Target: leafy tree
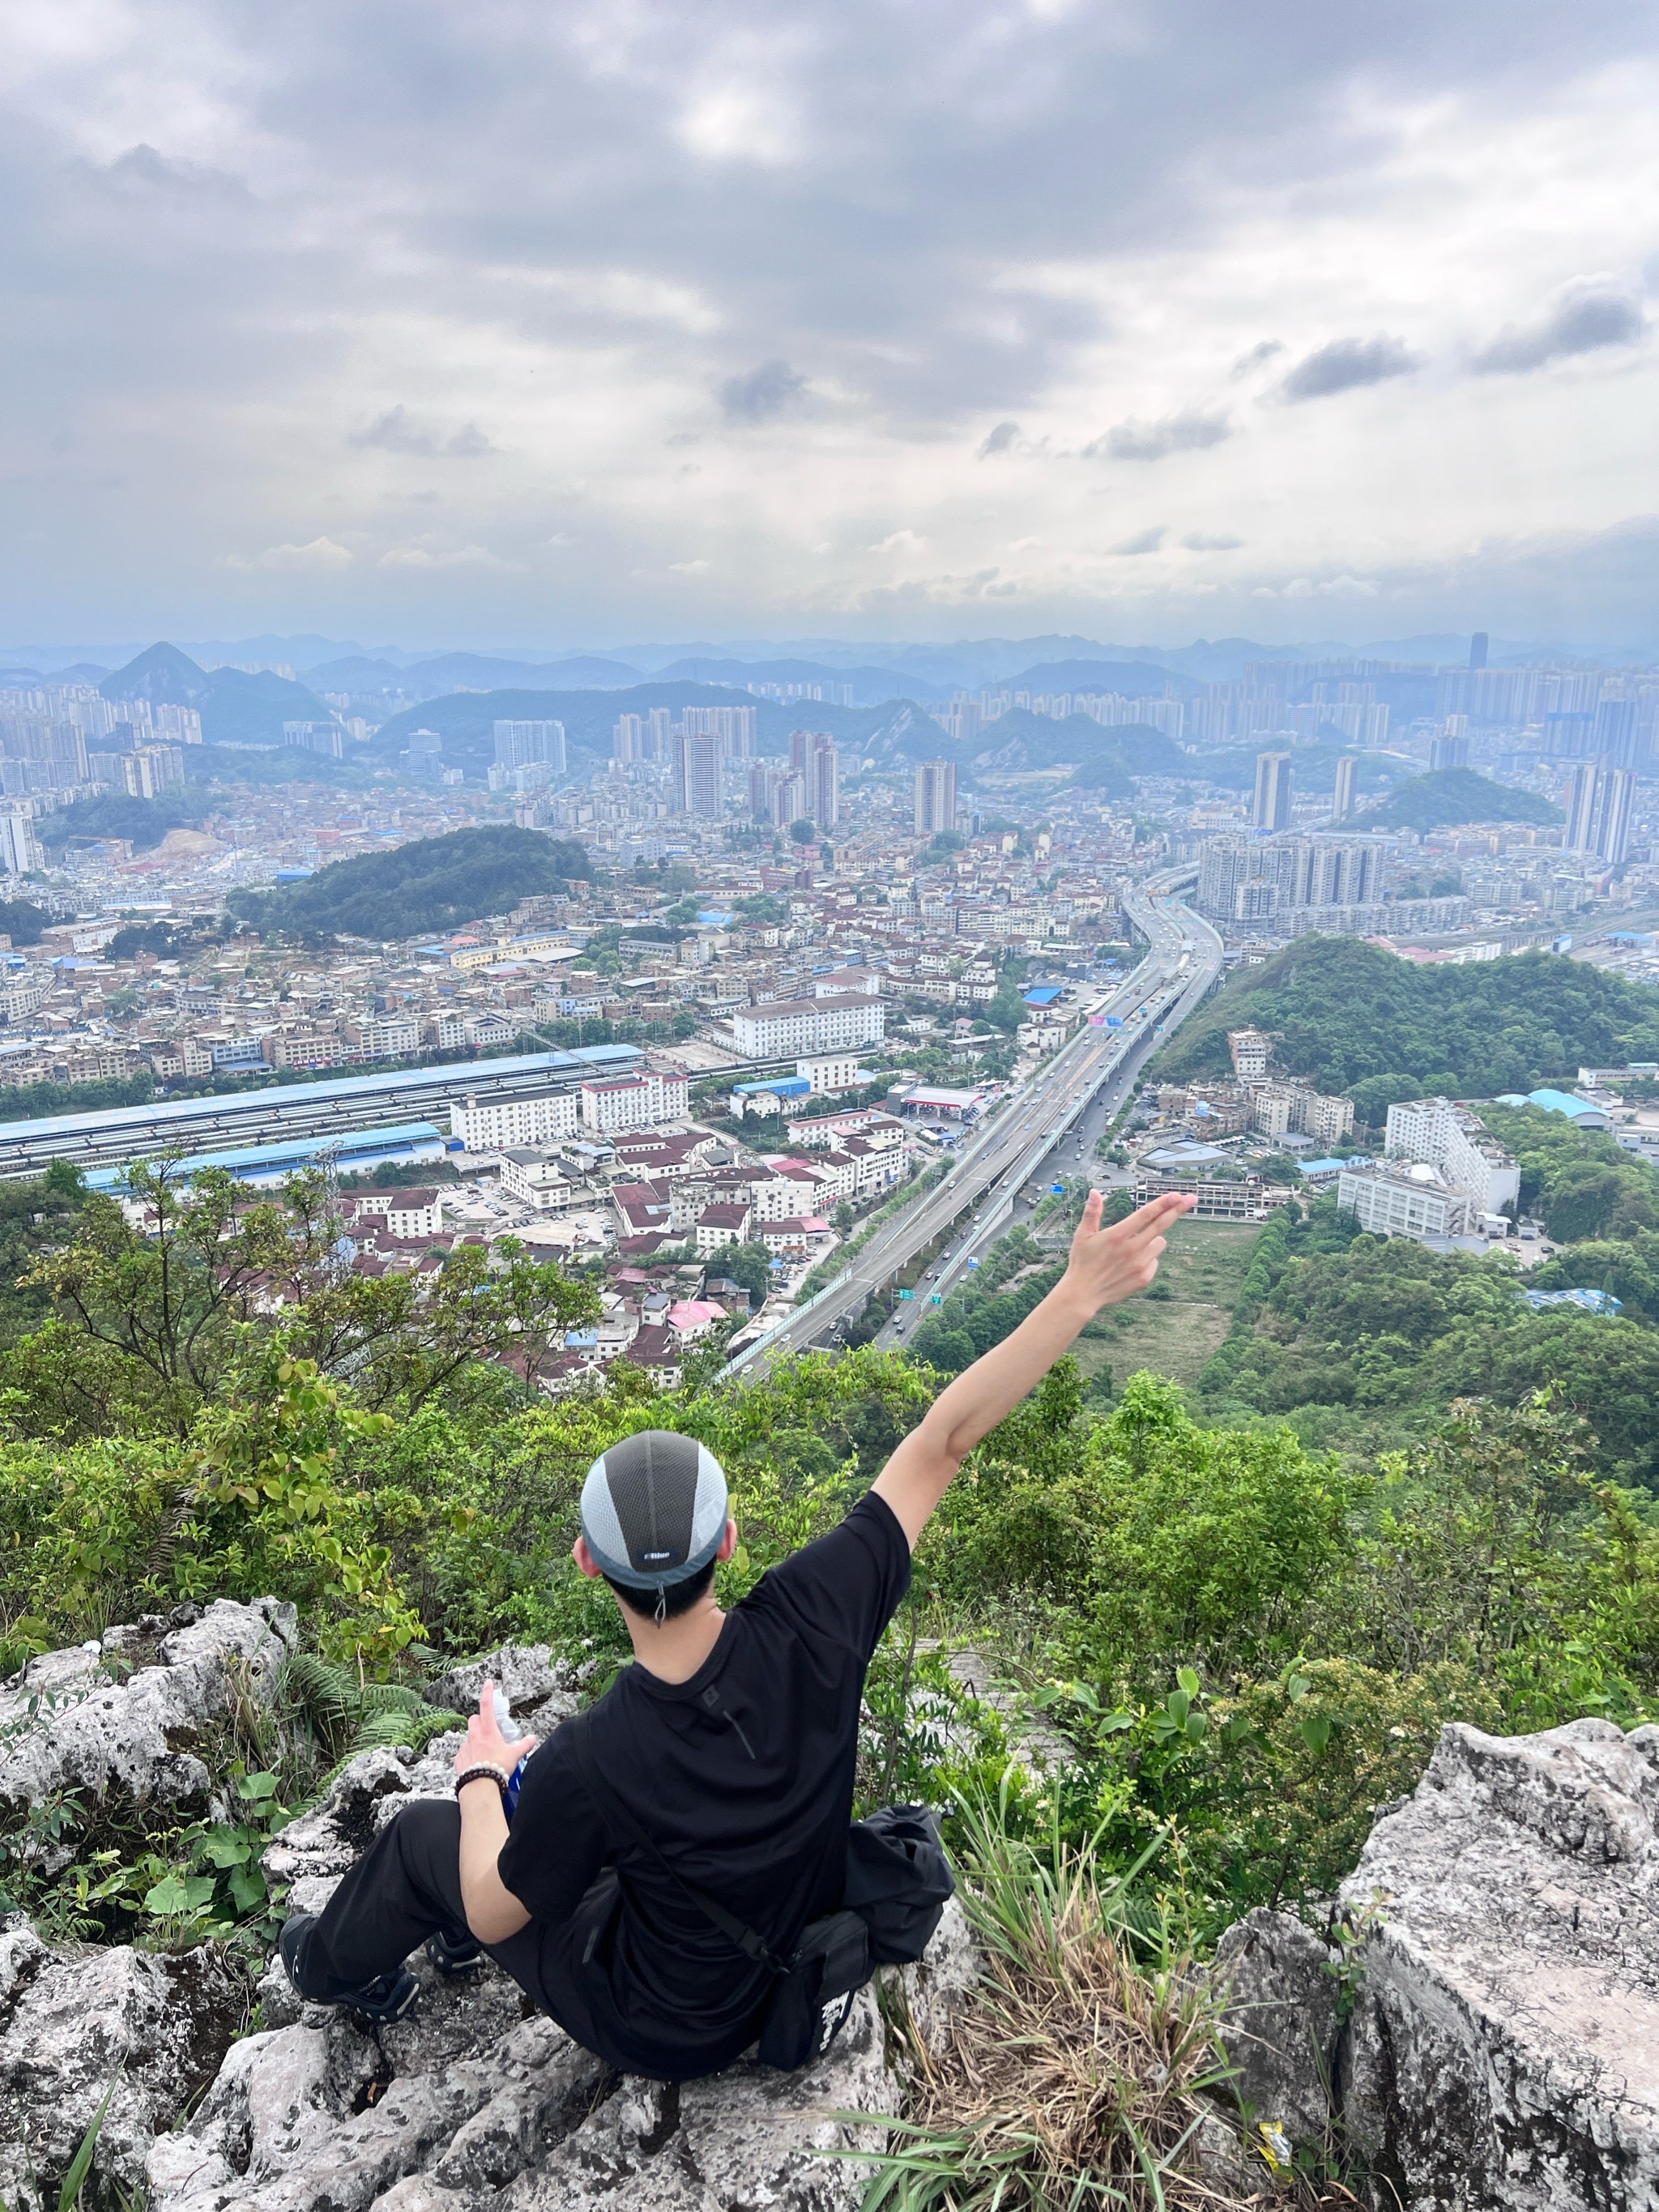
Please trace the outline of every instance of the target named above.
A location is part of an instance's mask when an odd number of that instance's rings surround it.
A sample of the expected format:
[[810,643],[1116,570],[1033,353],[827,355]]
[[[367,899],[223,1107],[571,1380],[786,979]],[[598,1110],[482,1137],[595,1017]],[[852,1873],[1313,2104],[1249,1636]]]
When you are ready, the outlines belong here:
[[817,832],[811,818],[803,817],[791,823],[789,830],[790,839],[797,845],[804,847],[817,842]]

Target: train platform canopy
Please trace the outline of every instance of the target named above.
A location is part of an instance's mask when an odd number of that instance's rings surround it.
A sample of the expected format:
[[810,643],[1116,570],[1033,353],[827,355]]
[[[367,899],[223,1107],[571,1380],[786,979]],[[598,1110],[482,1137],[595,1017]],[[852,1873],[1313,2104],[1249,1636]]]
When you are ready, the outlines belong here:
[[[418,1122],[329,1135],[290,1138],[264,1144],[202,1153],[179,1160],[172,1170],[171,1181],[186,1183],[203,1170],[222,1168],[240,1181],[256,1185],[274,1183],[302,1169],[323,1164],[331,1156],[337,1173],[355,1173],[385,1165],[440,1160],[447,1157],[447,1141],[434,1123]],[[131,1162],[123,1165],[91,1170],[85,1178],[88,1189],[120,1194]]]

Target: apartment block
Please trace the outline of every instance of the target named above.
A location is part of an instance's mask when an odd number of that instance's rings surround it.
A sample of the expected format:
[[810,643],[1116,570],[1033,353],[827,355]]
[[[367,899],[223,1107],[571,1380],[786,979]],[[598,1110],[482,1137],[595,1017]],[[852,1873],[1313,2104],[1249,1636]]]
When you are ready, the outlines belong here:
[[482,1101],[473,1095],[450,1101],[450,1131],[470,1152],[497,1152],[511,1147],[548,1146],[576,1135],[579,1118],[578,1100],[573,1091],[557,1091],[528,1097]]
[[648,1072],[611,1083],[585,1083],[579,1088],[582,1125],[592,1134],[601,1136],[659,1127],[665,1121],[685,1117],[689,1110],[689,1084],[684,1076]]

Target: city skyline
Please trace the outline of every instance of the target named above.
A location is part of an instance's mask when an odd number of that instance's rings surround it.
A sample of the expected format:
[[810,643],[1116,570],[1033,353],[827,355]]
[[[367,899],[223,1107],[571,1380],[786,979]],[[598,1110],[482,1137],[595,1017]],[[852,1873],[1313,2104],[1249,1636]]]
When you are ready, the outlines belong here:
[[1611,652],[1650,647],[1659,526],[1638,492],[1655,442],[1650,325],[1653,23],[1632,7],[1509,13],[1410,8],[1383,24],[1291,6],[1247,24],[1213,3],[1161,11],[1043,5],[785,18],[727,0],[701,17],[578,5],[553,19],[409,14],[394,40],[362,4],[249,24],[216,0],[186,0],[157,42],[134,9],[13,11],[9,127],[6,633],[14,641],[336,629],[488,647],[509,636],[570,647],[624,636],[1004,637],[1049,630],[1159,642],[1241,634],[1270,645],[1480,628]]

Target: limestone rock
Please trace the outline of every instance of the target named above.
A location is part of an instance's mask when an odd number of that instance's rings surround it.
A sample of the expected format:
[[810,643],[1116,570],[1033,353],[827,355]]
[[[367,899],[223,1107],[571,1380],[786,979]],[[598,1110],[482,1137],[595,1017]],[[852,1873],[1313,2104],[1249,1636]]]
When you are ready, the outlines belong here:
[[248,1606],[225,1600],[109,1632],[100,1643],[36,1658],[0,1687],[0,1808],[15,1812],[64,1791],[204,1808],[215,1802],[216,1780],[198,1753],[210,1726],[223,1718],[238,1696],[267,1705],[274,1698],[281,1664],[295,1641],[296,1617],[294,1607],[265,1598]]
[[477,1711],[484,1680],[491,1680],[514,1721],[529,1732],[544,1738],[562,1721],[574,1716],[580,1705],[575,1692],[582,1671],[556,1657],[547,1645],[525,1646],[509,1644],[483,1657],[452,1668],[434,1683],[429,1693],[431,1702],[471,1717]]
[[1226,1930],[1218,1945],[1212,1974],[1229,1989],[1224,2037],[1229,2060],[1237,2070],[1236,2094],[1261,2119],[1280,2129],[1293,2144],[1316,2142],[1326,2134],[1330,2120],[1330,2093],[1337,2064],[1338,1984],[1330,1969],[1338,1954],[1316,1934],[1293,1916],[1261,1908]]
[[1654,2212],[1659,2199],[1659,1727],[1624,1734],[1610,1722],[1586,1718],[1542,1734],[1501,1740],[1462,1724],[1448,1725],[1417,1791],[1379,1818],[1337,1909],[1366,1940],[1352,1954],[1352,2018],[1338,2027],[1339,1981],[1322,1970],[1340,1954],[1286,1915],[1256,1911],[1223,1937],[1219,1962],[1234,1978],[1231,2020],[1265,2025],[1227,2038],[1246,2099],[1301,2141],[1319,2132],[1321,2073],[1337,2085],[1337,2119],[1373,2174],[1378,2203],[1430,2212]]
[[1624,1735],[1613,1723],[1585,1718],[1540,1735],[1500,1740],[1460,1723],[1447,1727],[1417,1792],[1377,1825],[1341,1895],[1351,1913],[1380,1911],[1349,2038],[1344,2117],[1349,2131],[1408,2205],[1513,2212],[1622,2211],[1659,2205],[1659,1729]]
[[16,2188],[29,2167],[52,2197],[113,2081],[94,2158],[94,2173],[129,2192],[142,2178],[150,2142],[213,2075],[244,2021],[245,1984],[216,1946],[170,1954],[143,1953],[126,1946],[66,1956],[51,1950],[23,1926],[0,1935],[0,2145],[17,2154],[6,2200],[15,2208],[25,2199]]
[[[419,1954],[410,1962],[423,1986],[414,2011],[371,2039],[325,2008],[305,2006],[297,2022],[236,2044],[186,2130],[155,2140],[145,2175],[151,2212],[707,2212],[709,2206],[776,2208],[778,2212],[854,2212],[867,2172],[857,2160],[819,2155],[833,2147],[866,2148],[831,2116],[847,2109],[880,2116],[897,2111],[902,2083],[889,2059],[874,1992],[865,1990],[832,2051],[815,2067],[788,2076],[747,2062],[679,2088],[617,2075],[526,2005],[516,1986],[491,1967],[463,1981],[444,1982]],[[946,1946],[939,1961],[940,1985],[962,1985],[965,1933]]]

